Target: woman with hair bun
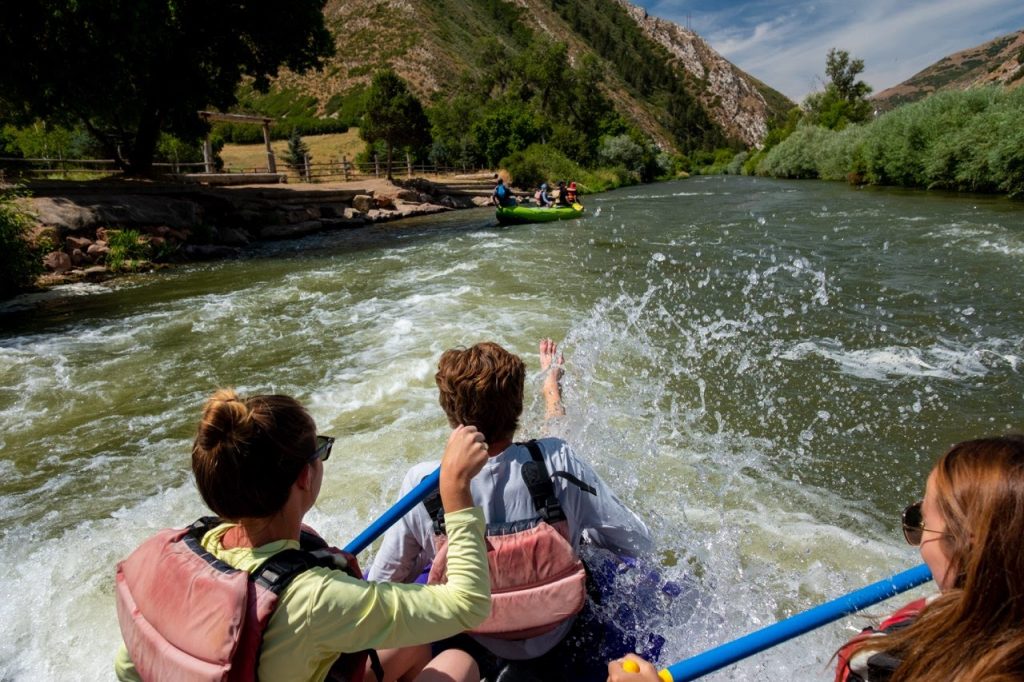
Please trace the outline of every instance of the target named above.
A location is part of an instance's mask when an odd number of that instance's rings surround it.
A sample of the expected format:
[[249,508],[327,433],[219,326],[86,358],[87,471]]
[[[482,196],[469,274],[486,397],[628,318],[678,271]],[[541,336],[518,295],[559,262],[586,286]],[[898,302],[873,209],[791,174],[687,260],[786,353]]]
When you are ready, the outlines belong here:
[[[313,417],[293,398],[281,395],[238,396],[233,390],[219,390],[206,402],[192,450],[192,469],[202,499],[220,518],[203,518],[185,529],[163,531],[150,539],[117,566],[117,608],[124,644],[118,653],[114,667],[119,680],[363,680],[464,680],[479,680],[476,664],[462,652],[446,652],[432,660],[426,643],[480,624],[490,612],[490,595],[481,510],[473,504],[469,484],[488,458],[483,436],[473,426],[455,426],[441,464],[440,489],[451,545],[448,583],[431,586],[365,582],[353,557],[330,547],[301,521],[317,499],[334,439],[317,434]],[[406,647],[385,657],[388,665],[382,670],[371,650]]]

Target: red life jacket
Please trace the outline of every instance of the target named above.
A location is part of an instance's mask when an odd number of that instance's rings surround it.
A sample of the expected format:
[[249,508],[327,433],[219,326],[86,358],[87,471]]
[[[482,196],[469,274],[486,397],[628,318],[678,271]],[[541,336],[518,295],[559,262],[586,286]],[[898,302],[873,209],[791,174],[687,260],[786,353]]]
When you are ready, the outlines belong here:
[[[582,610],[586,599],[586,571],[568,536],[568,523],[556,496],[542,453],[534,440],[524,444],[529,449],[532,461],[523,464],[522,473],[539,516],[534,519],[487,525],[486,540],[492,599],[491,612],[487,620],[469,633],[508,640],[522,640],[550,632]],[[447,538],[444,533],[443,514],[439,497],[435,495],[423,502],[434,521],[436,554],[428,577],[428,584],[447,582]],[[555,472],[590,493],[597,494],[592,487],[564,472]]]
[[887,653],[868,651],[858,656],[851,657],[853,647],[866,639],[886,635],[909,626],[918,618],[925,607],[934,597],[917,599],[906,605],[881,622],[877,628],[871,627],[866,628],[842,647],[838,653],[835,682],[869,682],[888,679],[901,663],[901,659]]
[[[222,520],[206,516],[184,529],[167,529],[153,536],[117,565],[116,582],[117,613],[124,642],[134,666],[144,680],[250,682],[257,679],[257,668],[263,635],[282,592],[296,575],[316,566],[341,570],[355,578],[363,578],[354,557],[332,548],[310,529],[302,529],[299,549],[286,549],[270,557],[252,574],[221,561],[201,546],[202,537]],[[332,667],[329,679],[362,682],[368,651],[341,655]]]

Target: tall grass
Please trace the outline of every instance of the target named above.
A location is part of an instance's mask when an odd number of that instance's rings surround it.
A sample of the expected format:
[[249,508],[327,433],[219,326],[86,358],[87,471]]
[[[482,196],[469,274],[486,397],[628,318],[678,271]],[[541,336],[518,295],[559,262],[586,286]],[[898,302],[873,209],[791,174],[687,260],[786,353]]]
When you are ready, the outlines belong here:
[[805,124],[766,154],[756,165],[755,173],[777,177],[795,178],[850,179],[876,184],[1007,194],[1011,196],[1024,196],[1024,95],[1024,88],[1008,91],[997,88],[979,88],[965,91],[939,93],[919,102],[896,109],[867,124],[836,131]]

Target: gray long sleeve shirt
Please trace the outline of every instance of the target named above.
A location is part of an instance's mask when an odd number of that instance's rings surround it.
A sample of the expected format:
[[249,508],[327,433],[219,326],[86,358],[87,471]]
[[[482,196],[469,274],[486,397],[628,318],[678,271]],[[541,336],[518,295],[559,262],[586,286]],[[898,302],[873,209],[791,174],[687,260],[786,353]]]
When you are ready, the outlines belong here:
[[[557,438],[537,440],[550,475],[558,471],[570,474],[593,487],[597,495],[587,493],[561,476],[553,478],[552,483],[568,522],[570,541],[577,550],[584,538],[591,543],[621,554],[635,556],[652,548],[650,533],[642,520],[619,500],[593,469],[575,455],[567,443]],[[474,502],[481,507],[488,524],[536,518],[537,514],[521,472],[522,465],[532,460],[526,445],[512,444],[503,452],[490,458],[470,486]],[[433,523],[423,505],[419,505],[385,533],[381,546],[368,570],[368,580],[410,582],[416,579],[435,557]],[[571,619],[551,632],[525,640],[514,641],[478,636],[477,640],[499,657],[510,659],[534,658],[548,651],[566,635],[572,624]],[[400,494],[404,495],[437,467],[437,463],[425,462],[413,466],[403,480]]]

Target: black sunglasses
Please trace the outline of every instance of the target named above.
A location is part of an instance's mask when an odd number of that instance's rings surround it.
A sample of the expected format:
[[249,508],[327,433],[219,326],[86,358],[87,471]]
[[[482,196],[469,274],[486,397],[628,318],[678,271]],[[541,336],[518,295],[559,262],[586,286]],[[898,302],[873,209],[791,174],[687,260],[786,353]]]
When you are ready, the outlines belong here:
[[321,435],[316,435],[316,448],[309,460],[310,464],[318,459],[322,461],[327,461],[331,453],[332,448],[335,441],[333,437]]
[[926,528],[923,521],[922,507],[923,501],[918,501],[906,507],[902,513],[901,519],[903,532],[906,540],[911,546],[919,546],[922,541],[924,531],[948,535],[947,532]]

